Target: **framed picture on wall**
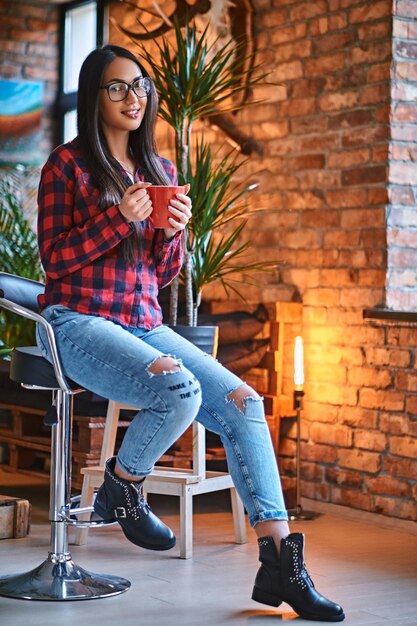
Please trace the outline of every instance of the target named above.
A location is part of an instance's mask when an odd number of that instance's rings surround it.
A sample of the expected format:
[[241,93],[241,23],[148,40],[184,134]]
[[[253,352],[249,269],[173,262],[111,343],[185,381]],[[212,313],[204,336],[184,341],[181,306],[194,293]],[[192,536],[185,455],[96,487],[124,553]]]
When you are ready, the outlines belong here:
[[42,162],[42,156],[40,148],[41,134],[41,119],[43,103],[43,83],[38,81],[10,80],[0,79],[0,164],[10,164],[37,165]]

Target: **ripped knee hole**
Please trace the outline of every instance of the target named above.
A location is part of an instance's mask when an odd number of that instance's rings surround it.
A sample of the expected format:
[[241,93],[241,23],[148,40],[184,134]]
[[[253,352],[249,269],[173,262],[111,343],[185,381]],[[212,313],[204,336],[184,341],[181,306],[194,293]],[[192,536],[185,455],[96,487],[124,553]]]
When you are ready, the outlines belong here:
[[159,374],[172,373],[177,372],[181,370],[181,366],[179,362],[175,358],[167,356],[161,356],[151,363],[148,368],[148,372],[152,374]]
[[246,406],[246,402],[250,397],[254,400],[260,400],[260,397],[255,390],[248,385],[247,384],[243,384],[229,393],[226,397],[227,402],[232,401],[243,414]]

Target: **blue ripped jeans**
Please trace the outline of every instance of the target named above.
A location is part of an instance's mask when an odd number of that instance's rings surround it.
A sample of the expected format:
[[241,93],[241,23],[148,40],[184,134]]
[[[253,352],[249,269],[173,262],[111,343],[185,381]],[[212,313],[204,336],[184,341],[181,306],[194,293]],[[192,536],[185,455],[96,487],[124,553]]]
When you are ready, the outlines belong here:
[[[160,326],[150,331],[138,328],[126,328],[100,317],[80,314],[60,305],[47,307],[42,313],[54,329],[58,349],[65,375],[83,387],[102,396],[140,409],[127,430],[118,454],[118,464],[128,474],[138,477],[149,475],[157,461],[196,418],[206,429],[219,435],[226,452],[229,471],[247,512],[250,524],[254,527],[259,521],[288,519],[275,457],[268,427],[265,419],[262,399],[247,396],[242,410],[229,395],[244,383],[214,359],[166,326]],[[179,360],[180,370],[154,374],[149,370],[157,359],[169,355]],[[37,332],[37,340],[44,356],[48,357],[44,332],[40,326]]]

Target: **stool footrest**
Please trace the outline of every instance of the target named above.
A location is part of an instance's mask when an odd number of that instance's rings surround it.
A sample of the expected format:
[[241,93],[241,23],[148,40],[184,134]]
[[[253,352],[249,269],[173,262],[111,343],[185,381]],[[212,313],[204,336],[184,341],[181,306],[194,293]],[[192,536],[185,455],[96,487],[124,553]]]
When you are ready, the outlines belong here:
[[61,601],[93,599],[117,595],[127,591],[131,584],[128,580],[117,576],[105,575],[89,572],[78,566],[71,558],[61,563],[55,563],[48,559],[30,571],[23,573],[0,578],[0,596],[32,600],[55,601]]

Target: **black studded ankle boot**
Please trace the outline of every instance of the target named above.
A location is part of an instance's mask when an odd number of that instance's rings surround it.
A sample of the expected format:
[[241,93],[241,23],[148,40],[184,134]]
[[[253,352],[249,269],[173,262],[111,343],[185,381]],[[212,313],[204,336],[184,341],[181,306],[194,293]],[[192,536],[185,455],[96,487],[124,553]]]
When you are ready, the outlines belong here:
[[293,533],[281,540],[279,556],[272,536],[258,538],[259,552],[259,559],[262,564],[257,574],[253,591],[252,599],[258,602],[277,607],[283,602],[288,603],[303,619],[321,621],[336,622],[344,620],[345,616],[341,607],[327,599],[315,590],[314,585],[306,569],[304,562],[304,535],[300,533]]
[[116,460],[114,456],[106,462],[104,482],[97,493],[94,505],[94,511],[105,520],[111,521],[116,519],[120,525],[127,539],[138,546],[153,550],[167,550],[175,546],[176,542],[175,536],[169,527],[164,524],[151,510],[144,496],[142,483],[122,479],[115,475],[114,470]]

